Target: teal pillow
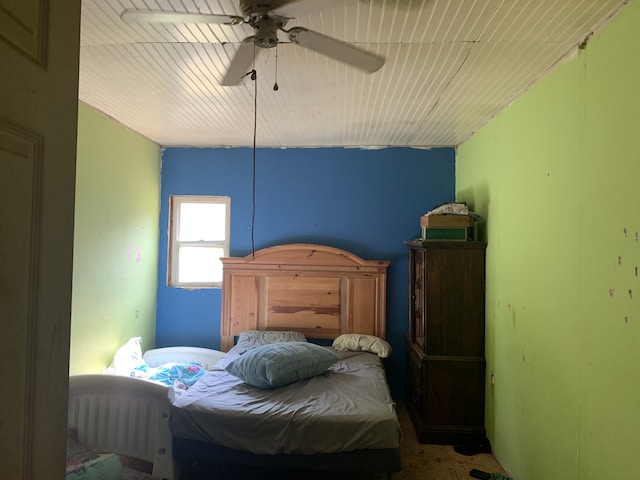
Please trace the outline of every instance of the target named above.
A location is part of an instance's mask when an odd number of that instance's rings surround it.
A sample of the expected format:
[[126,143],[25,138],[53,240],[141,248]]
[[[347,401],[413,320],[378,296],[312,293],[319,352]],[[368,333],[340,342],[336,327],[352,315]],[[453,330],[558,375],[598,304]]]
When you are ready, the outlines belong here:
[[284,342],[264,345],[253,348],[230,362],[226,369],[231,374],[238,377],[246,383],[259,388],[268,389],[280,387],[324,373],[328,368],[340,358],[335,352],[327,348],[312,343],[302,342]]

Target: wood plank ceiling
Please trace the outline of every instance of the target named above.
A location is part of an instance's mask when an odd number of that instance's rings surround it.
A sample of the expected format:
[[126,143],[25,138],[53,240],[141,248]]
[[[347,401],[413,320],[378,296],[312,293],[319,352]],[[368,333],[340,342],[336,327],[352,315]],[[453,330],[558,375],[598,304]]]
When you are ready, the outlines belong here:
[[[289,42],[283,33],[279,47],[266,50],[256,60],[257,81],[246,77],[239,86],[224,87],[219,84],[242,39],[254,34],[247,24],[234,25],[125,23],[119,16],[125,8],[241,15],[237,0],[82,0],[80,100],[163,146],[252,146],[255,124],[258,147],[379,146],[458,146],[523,92],[568,57],[576,53],[580,44],[607,22],[629,0],[327,0],[325,6],[314,13],[288,21],[286,28],[299,25],[373,51],[387,58],[384,67],[372,74],[365,73]],[[278,91],[273,90],[277,74]]]

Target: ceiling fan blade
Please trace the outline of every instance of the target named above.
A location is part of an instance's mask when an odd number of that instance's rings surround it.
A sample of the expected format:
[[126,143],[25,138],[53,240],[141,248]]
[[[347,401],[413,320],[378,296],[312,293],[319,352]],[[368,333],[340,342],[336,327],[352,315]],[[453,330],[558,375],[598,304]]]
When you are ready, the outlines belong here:
[[[316,12],[336,6],[344,7],[346,2],[348,4],[353,4],[353,1],[337,0],[292,0],[270,11],[269,14],[284,18],[292,19],[315,13]],[[375,4],[383,5],[387,0],[357,0],[369,7],[372,3]],[[408,8],[413,0],[396,0],[398,7]],[[434,0],[425,0],[428,2]]]
[[307,15],[331,6],[332,2],[331,0],[294,0],[270,11],[271,14],[286,18],[294,18]]
[[384,65],[385,59],[378,55],[350,44],[302,27],[294,27],[287,31],[289,37],[292,42],[321,54],[363,70],[372,73],[378,70]]
[[222,86],[231,86],[238,85],[244,76],[249,72],[253,65],[255,57],[261,49],[256,47],[253,36],[245,39],[241,44],[230,64],[226,73],[221,83]]
[[174,12],[145,10],[127,9],[122,12],[121,16],[122,20],[128,23],[196,23],[221,24],[233,25],[243,22],[242,17],[225,15],[207,14],[180,12]]

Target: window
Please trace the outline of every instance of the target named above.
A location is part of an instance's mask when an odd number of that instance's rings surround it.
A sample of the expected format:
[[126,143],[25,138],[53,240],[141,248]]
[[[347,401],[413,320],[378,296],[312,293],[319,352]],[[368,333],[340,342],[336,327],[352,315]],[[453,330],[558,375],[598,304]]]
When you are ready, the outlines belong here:
[[168,281],[169,286],[200,288],[222,287],[222,264],[219,259],[229,255],[229,226],[230,198],[214,196],[170,196],[169,238],[169,258]]

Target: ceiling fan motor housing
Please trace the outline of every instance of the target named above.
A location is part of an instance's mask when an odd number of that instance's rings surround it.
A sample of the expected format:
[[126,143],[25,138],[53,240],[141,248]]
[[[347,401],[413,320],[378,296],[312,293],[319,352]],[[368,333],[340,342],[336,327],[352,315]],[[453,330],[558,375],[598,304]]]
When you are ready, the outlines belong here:
[[253,0],[241,0],[240,5],[246,22],[253,27],[255,31],[254,38],[255,43],[258,47],[265,48],[274,48],[278,43],[278,38],[277,31],[285,26],[287,19],[270,14],[269,12],[285,3],[283,0],[275,1]]
[[266,15],[255,17],[251,17],[248,23],[255,29],[254,40],[257,46],[263,48],[270,48],[275,47],[278,43],[278,38],[277,31],[284,26],[286,22],[275,19]]

